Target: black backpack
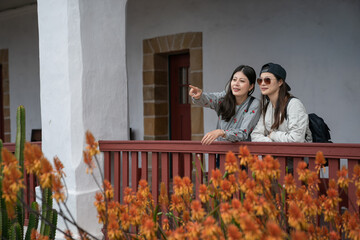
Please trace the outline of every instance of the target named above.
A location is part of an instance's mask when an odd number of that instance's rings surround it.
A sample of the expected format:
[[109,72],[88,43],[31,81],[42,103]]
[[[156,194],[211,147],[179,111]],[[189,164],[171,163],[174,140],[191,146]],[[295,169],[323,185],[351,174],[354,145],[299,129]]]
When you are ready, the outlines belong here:
[[[328,143],[332,143],[330,134],[330,130],[328,126],[323,119],[314,113],[310,113],[309,115],[308,113],[309,123],[309,127],[312,134],[312,136],[313,142]],[[285,111],[285,118],[287,118],[287,106],[289,102],[292,98],[294,98],[292,95],[288,100]]]
[[313,142],[330,143],[331,143],[331,141],[330,130],[328,126],[321,117],[320,117],[314,113],[311,113],[307,116],[309,116],[309,127],[311,131],[313,140]]

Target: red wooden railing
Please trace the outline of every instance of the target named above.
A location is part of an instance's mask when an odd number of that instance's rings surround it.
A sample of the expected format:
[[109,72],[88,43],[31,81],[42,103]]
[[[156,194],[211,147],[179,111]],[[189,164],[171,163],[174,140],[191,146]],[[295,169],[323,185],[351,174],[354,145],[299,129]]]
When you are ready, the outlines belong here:
[[[215,168],[216,156],[218,153],[220,157],[220,169],[224,171],[225,156],[228,150],[238,154],[240,145],[246,145],[252,154],[263,155],[269,154],[275,157],[279,160],[281,167],[281,177],[280,181],[283,181],[289,157],[293,159],[293,165],[295,170],[298,163],[305,158],[309,158],[309,169],[315,169],[315,156],[318,151],[322,151],[328,162],[329,178],[337,179],[337,172],[340,167],[340,159],[345,159],[348,161],[349,177],[352,178],[352,170],[360,159],[360,144],[311,143],[260,143],[248,142],[236,143],[218,142],[205,146],[196,141],[99,141],[100,151],[104,153],[104,172],[105,178],[111,181],[114,187],[116,201],[122,199],[122,192],[125,187],[131,186],[133,190],[136,190],[140,179],[144,179],[151,183],[151,189],[155,202],[158,199],[160,182],[164,182],[168,190],[172,180],[170,175],[174,176],[178,175],[190,177],[195,184],[196,194],[198,193],[198,189],[204,178],[201,171],[197,171],[197,174],[193,174],[192,167],[194,161],[196,169],[200,169],[201,162],[208,161],[208,174],[205,172],[210,178],[211,170]],[[355,188],[352,183],[348,190],[348,196],[343,196],[342,206],[348,208],[351,204],[356,202]],[[297,180],[297,174],[294,170],[295,177]],[[151,160],[151,169],[148,165]],[[354,209],[349,208],[352,211],[359,211]],[[148,177],[151,171],[151,178]],[[298,180],[296,184],[301,184]]]
[[[24,184],[26,187],[24,190],[24,201],[29,207],[31,203],[36,200],[35,191],[35,187],[37,186],[35,177],[31,174],[26,174],[25,169],[24,170]],[[7,149],[9,151],[13,153],[15,153],[15,143],[3,143],[3,147]],[[27,210],[25,208],[25,225],[27,225],[28,221],[29,214]],[[32,144],[36,144],[37,145],[41,148],[41,142],[32,142]]]

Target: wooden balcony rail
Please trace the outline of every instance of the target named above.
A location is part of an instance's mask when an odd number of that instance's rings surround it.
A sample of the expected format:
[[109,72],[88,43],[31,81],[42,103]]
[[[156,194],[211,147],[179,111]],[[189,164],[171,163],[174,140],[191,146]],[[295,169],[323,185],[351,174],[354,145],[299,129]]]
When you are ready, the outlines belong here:
[[[33,177],[33,174],[26,174],[25,169],[24,170],[24,185],[26,186],[24,190],[24,202],[28,205],[29,205],[34,201],[36,200],[35,192],[35,188],[37,185],[36,179],[34,175]],[[14,154],[15,152],[15,143],[3,143],[3,147]],[[26,208],[25,210],[25,225],[29,224],[28,223],[28,220],[29,214]],[[36,144],[37,145],[41,148],[41,142],[32,142],[32,144]]]
[[[315,159],[317,151],[322,151],[328,163],[328,178],[337,179],[337,172],[340,168],[340,160],[346,162],[349,170],[349,178],[352,178],[352,173],[354,166],[360,161],[360,144],[314,143],[265,143],[243,142],[239,143],[217,142],[207,146],[202,145],[197,141],[99,141],[99,145],[100,151],[104,153],[104,174],[105,178],[111,181],[114,187],[115,194],[115,199],[119,201],[122,199],[122,193],[125,187],[131,186],[133,190],[137,190],[139,180],[144,179],[148,181],[155,201],[156,203],[159,193],[160,182],[164,182],[169,191],[172,184],[172,176],[187,176],[194,182],[196,195],[197,197],[199,186],[207,177],[210,179],[211,170],[216,168],[216,159],[218,154],[220,161],[220,170],[224,171],[225,155],[229,150],[237,154],[241,145],[246,145],[252,154],[263,155],[271,155],[279,160],[281,166],[280,181],[282,183],[287,168],[294,166],[294,170],[300,161],[307,160],[310,169],[315,169]],[[341,207],[345,207],[352,211],[358,211],[356,204],[356,192],[354,184],[350,184],[347,194],[342,195]],[[204,173],[200,170],[203,163],[207,166]],[[294,176],[298,180],[297,174],[295,169]],[[301,184],[299,180],[296,181],[297,185]],[[322,182],[329,180],[323,178]]]

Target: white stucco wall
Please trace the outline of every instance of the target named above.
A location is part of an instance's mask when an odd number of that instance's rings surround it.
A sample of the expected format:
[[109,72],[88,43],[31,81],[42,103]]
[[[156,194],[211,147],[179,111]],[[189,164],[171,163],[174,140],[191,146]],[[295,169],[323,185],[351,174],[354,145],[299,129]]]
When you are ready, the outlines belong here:
[[5,11],[0,13],[0,49],[8,49],[9,53],[9,79],[10,101],[11,135],[11,142],[15,142],[16,132],[16,110],[19,105],[24,105],[26,112],[26,140],[30,142],[31,136],[31,129],[41,129],[40,90],[39,72],[38,43],[38,25],[36,4],[18,9]]
[[[143,139],[142,61],[142,39],[185,32],[198,31],[203,33],[203,75],[204,91],[221,91],[234,68],[241,64],[249,64],[258,72],[263,64],[271,61],[282,64],[288,74],[287,81],[292,88],[292,94],[301,99],[309,113],[314,112],[323,117],[330,127],[333,141],[345,143],[360,142],[360,108],[358,104],[360,100],[360,80],[357,76],[357,71],[360,60],[360,1],[329,0],[313,1],[309,0],[299,1],[277,0],[272,1],[264,0],[245,1],[231,0],[224,1],[210,0],[205,1],[197,0],[130,0],[127,5],[127,67],[128,71],[130,127],[134,130],[136,139]],[[210,110],[204,110],[205,131],[211,131],[216,125],[216,114]],[[260,93],[256,85],[255,97],[259,97]]]
[[[42,118],[43,126],[43,138],[42,149],[45,155],[50,158],[57,155],[64,164],[69,197],[67,204],[78,224],[96,236],[101,235],[101,228],[96,218],[96,210],[93,206],[95,193],[99,190],[91,175],[86,174],[86,167],[83,161],[82,154],[85,147],[85,131],[90,130],[94,135],[96,140],[105,139],[127,140],[128,134],[126,61],[125,54],[125,8],[126,0],[120,1],[76,0],[69,1],[47,0],[38,0],[39,29],[39,46]],[[57,227],[64,228],[64,224],[60,221]],[[72,232],[77,232],[73,226]]]

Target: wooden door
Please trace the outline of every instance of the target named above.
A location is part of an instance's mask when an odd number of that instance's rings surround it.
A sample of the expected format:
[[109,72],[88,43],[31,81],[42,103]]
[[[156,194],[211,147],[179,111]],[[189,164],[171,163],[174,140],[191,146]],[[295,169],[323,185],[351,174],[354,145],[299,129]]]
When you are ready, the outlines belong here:
[[2,66],[0,63],[0,138],[1,138],[3,142],[5,142],[4,135],[4,123],[3,106],[3,87],[2,70]]
[[188,92],[189,78],[189,68],[190,62],[188,53],[184,54],[174,55],[169,56],[170,86],[170,140],[191,140],[191,119],[190,112],[191,106],[189,100]]

